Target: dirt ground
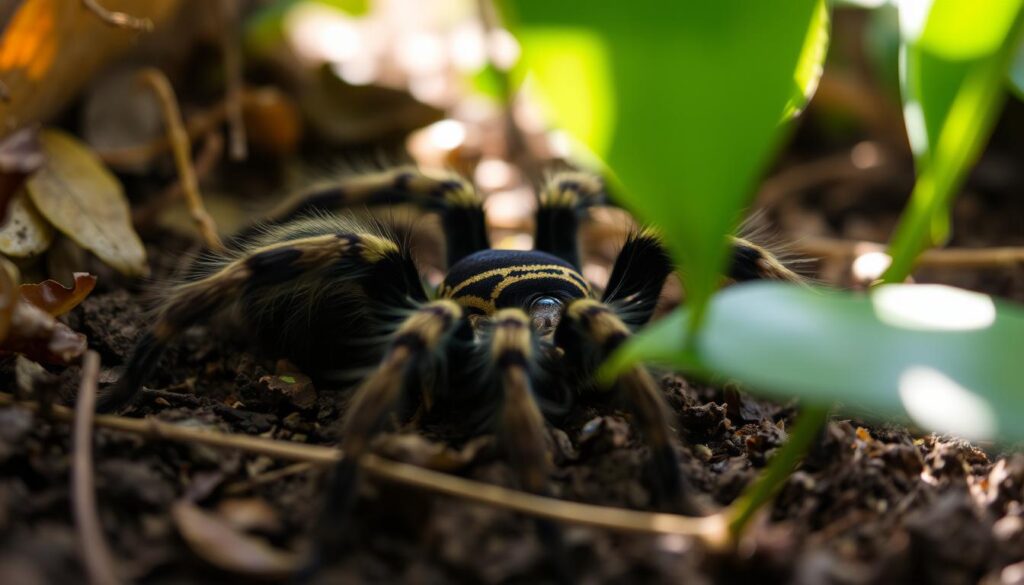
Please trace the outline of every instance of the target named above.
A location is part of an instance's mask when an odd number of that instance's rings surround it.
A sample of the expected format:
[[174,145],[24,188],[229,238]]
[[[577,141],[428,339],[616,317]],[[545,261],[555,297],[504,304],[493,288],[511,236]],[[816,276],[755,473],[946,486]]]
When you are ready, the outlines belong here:
[[[1024,583],[1024,455],[999,445],[978,445],[897,426],[851,420],[839,412],[823,433],[809,456],[736,551],[718,556],[683,537],[646,537],[568,526],[565,535],[579,582],[764,583]],[[266,557],[239,559],[229,538],[199,544],[183,537],[194,519],[171,510],[198,509],[278,555],[305,550],[324,490],[323,473],[268,458],[99,430],[96,437],[95,473],[102,524],[125,577],[143,584],[250,582],[265,570]],[[358,502],[354,548],[316,578],[321,582],[506,583],[552,580],[533,521],[517,514],[384,483],[368,482]],[[347,393],[305,385],[289,365],[248,351],[244,344],[216,326],[193,329],[172,347],[140,404],[123,414],[155,417],[179,424],[312,444],[332,444],[334,425],[344,411]],[[19,408],[0,408],[0,583],[71,583],[84,581],[69,497],[69,426]],[[684,470],[702,503],[711,509],[731,502],[785,440],[798,406],[765,402],[738,391],[693,383],[673,373],[660,373],[665,392],[677,415]],[[553,432],[556,468],[549,485],[558,498],[648,510],[649,495],[640,471],[647,454],[623,414],[606,404],[588,404]],[[804,185],[770,207],[764,217],[793,234],[814,225],[818,234],[884,241],[909,193],[910,161],[895,157],[887,172]],[[1024,245],[1023,171],[1013,138],[1022,111],[1018,104],[1005,115],[995,142],[957,205],[953,246]],[[147,322],[143,290],[102,277],[100,286],[67,320],[102,357],[101,386],[116,380],[134,342]],[[490,440],[465,437],[455,421],[440,419],[420,432],[391,436],[392,455],[415,457],[440,440],[458,449],[454,474],[510,486],[511,474]],[[922,273],[918,276],[1024,301],[1024,267],[970,272]],[[169,275],[195,242],[177,235],[159,233],[146,238],[157,276]],[[821,129],[805,124],[773,176],[820,158]],[[80,368],[54,369],[58,397],[70,401],[79,382]],[[14,358],[0,366],[0,388],[19,384]],[[824,280],[822,263],[804,269]]]

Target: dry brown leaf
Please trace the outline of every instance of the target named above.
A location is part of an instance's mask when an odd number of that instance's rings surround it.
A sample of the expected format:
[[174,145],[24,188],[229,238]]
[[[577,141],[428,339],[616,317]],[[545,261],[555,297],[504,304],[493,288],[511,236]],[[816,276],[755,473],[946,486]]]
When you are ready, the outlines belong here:
[[120,183],[87,146],[68,134],[55,130],[49,129],[41,132],[40,137],[47,160],[44,166],[31,177],[27,183],[29,195],[41,214],[59,230],[117,270],[129,276],[143,276],[149,273],[144,248],[130,221],[129,206]]
[[0,141],[0,226],[7,218],[10,200],[17,193],[28,176],[42,166],[44,158],[38,138],[38,130],[34,128],[25,128]]
[[315,406],[317,402],[317,392],[310,377],[297,372],[291,372],[286,374],[262,376],[259,380],[260,384],[265,385],[270,391],[283,394],[296,408],[305,409]]
[[239,574],[270,579],[286,578],[294,573],[299,566],[299,555],[274,548],[261,539],[235,531],[222,519],[186,501],[179,501],[172,507],[172,516],[181,536],[195,554],[217,568]]
[[66,287],[56,280],[48,280],[35,284],[21,284],[20,293],[22,298],[53,316],[59,316],[69,311],[82,302],[94,288],[96,283],[96,276],[83,272],[75,272],[73,276],[74,282],[71,288]]
[[24,189],[20,189],[11,199],[8,206],[8,219],[0,230],[0,252],[9,257],[20,258],[27,258],[36,256],[48,250],[54,239],[54,232],[52,226],[37,210]]
[[[120,54],[147,44],[151,47],[159,43],[155,36],[111,26],[73,0],[21,0],[16,9],[8,11],[10,18],[0,36],[0,75],[7,87],[10,99],[0,103],[0,137],[26,125],[46,121],[63,109],[96,74]],[[169,25],[182,0],[101,0],[107,10],[125,12],[152,21],[158,32]],[[10,2],[0,2],[0,14]]]
[[78,359],[87,350],[87,342],[85,336],[76,332],[41,309],[28,302],[20,299],[13,307],[8,335],[0,345],[0,352],[17,353],[23,354],[35,361],[56,364],[68,364]]
[[17,293],[17,283],[20,277],[19,276],[17,267],[6,259],[0,258],[0,341],[3,341],[7,336],[10,330],[14,307],[18,303],[19,297]]
[[407,92],[374,85],[356,86],[346,83],[326,67],[319,71],[315,81],[300,96],[300,106],[309,122],[309,128],[331,143],[346,144],[383,140],[388,137],[403,136],[416,129],[421,128],[444,118],[444,112],[417,100]]

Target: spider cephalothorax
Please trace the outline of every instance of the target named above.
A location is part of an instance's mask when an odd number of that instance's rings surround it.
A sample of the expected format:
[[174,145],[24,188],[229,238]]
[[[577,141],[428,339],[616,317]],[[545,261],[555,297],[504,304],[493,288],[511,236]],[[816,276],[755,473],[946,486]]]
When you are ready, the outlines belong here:
[[[341,446],[349,463],[368,450],[372,436],[412,404],[426,411],[452,401],[471,402],[480,408],[477,424],[488,424],[498,435],[524,489],[540,493],[546,490],[549,466],[544,423],[565,410],[576,396],[589,392],[613,393],[624,404],[651,450],[652,492],[663,506],[678,508],[685,498],[671,427],[673,419],[653,378],[640,366],[625,371],[607,388],[593,380],[599,363],[652,317],[663,284],[674,268],[658,237],[648,229],[635,233],[623,244],[603,293],[599,295],[580,273],[576,228],[588,207],[601,201],[601,181],[574,172],[553,177],[541,192],[536,220],[536,251],[491,250],[487,241],[483,209],[471,185],[456,177],[433,178],[414,170],[402,169],[316,187],[290,200],[260,228],[248,230],[235,239],[230,253],[214,256],[169,291],[150,331],[140,341],[120,382],[104,397],[107,407],[129,399],[146,379],[167,343],[186,328],[234,306],[260,339],[275,354],[289,358],[318,379],[359,380],[345,418]],[[408,202],[441,215],[450,270],[433,296],[422,285],[407,239],[378,222],[333,213],[349,205],[370,206]],[[731,279],[796,278],[759,247],[735,238]]]

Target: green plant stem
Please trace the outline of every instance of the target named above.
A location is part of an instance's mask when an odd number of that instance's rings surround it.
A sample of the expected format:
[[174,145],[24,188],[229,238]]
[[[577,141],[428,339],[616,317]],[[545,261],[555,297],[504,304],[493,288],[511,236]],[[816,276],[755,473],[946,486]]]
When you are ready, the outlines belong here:
[[901,218],[893,237],[889,250],[892,262],[881,278],[881,283],[897,283],[905,281],[912,271],[918,257],[923,251],[948,237],[950,205],[964,181],[971,166],[980,155],[991,133],[1006,97],[1002,84],[1024,27],[1024,10],[1018,10],[1007,36],[998,52],[980,64],[964,78],[946,117],[933,152],[929,156],[920,157],[921,168],[908,206]]
[[815,405],[806,407],[798,418],[787,442],[772,459],[767,467],[759,476],[730,507],[726,514],[729,519],[729,531],[734,543],[742,535],[743,531],[756,512],[772,498],[790,476],[795,466],[801,461],[828,417],[829,408]]

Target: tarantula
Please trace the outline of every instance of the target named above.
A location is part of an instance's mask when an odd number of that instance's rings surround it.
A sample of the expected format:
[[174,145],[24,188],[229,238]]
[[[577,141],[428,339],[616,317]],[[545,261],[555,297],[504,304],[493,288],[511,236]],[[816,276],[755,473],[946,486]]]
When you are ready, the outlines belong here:
[[[186,280],[170,289],[148,332],[139,340],[122,378],[102,399],[106,409],[130,399],[150,374],[165,347],[182,331],[234,306],[272,353],[289,358],[317,379],[340,380],[369,371],[356,386],[344,420],[341,446],[349,462],[368,451],[372,437],[396,416],[455,404],[477,414],[466,423],[495,430],[522,489],[544,493],[550,466],[545,437],[545,421],[565,413],[582,393],[614,393],[628,410],[649,449],[653,499],[662,507],[680,509],[686,494],[673,441],[672,416],[653,377],[641,366],[621,373],[609,389],[594,382],[597,365],[650,319],[673,265],[655,232],[641,229],[628,238],[615,261],[604,293],[599,295],[581,274],[576,233],[588,207],[604,203],[602,181],[590,175],[572,172],[554,175],[539,194],[534,251],[490,249],[483,209],[472,185],[457,176],[434,177],[405,168],[357,177],[298,193],[264,223],[237,236],[227,253],[210,255]],[[445,237],[448,271],[433,296],[426,290],[413,259],[408,236],[379,221],[333,212],[352,205],[371,206],[410,203],[439,214]],[[737,281],[764,278],[796,279],[795,275],[757,245],[735,237],[729,277]]]

